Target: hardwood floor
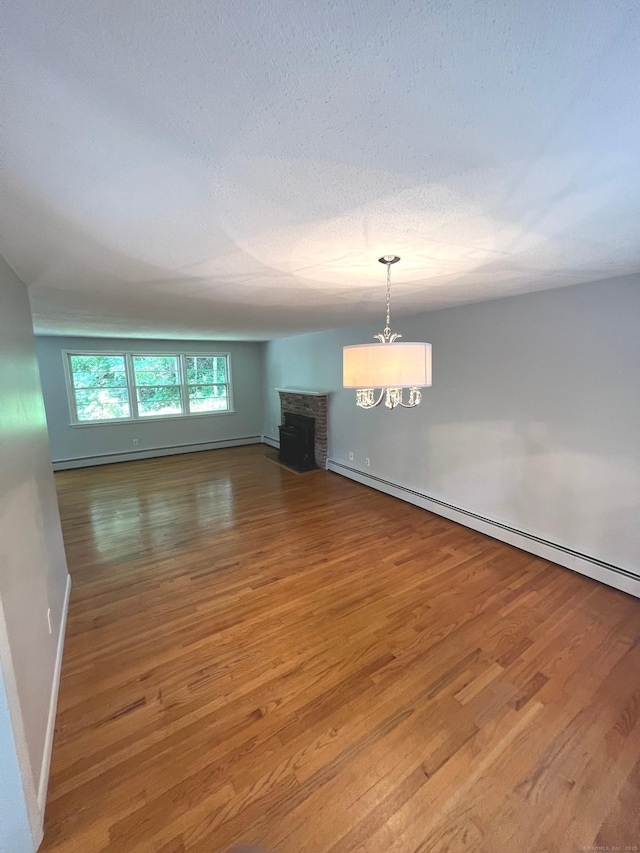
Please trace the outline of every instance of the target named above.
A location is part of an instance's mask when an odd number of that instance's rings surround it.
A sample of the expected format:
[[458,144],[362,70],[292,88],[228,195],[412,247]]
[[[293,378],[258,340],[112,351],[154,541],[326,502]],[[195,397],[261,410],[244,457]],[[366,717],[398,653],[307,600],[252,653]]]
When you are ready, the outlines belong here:
[[327,471],[295,476],[264,458],[262,445],[63,472],[56,475],[73,586],[42,851],[77,853],[216,853],[250,841],[274,853],[408,853],[432,851],[575,851],[595,845],[640,845],[640,601]]

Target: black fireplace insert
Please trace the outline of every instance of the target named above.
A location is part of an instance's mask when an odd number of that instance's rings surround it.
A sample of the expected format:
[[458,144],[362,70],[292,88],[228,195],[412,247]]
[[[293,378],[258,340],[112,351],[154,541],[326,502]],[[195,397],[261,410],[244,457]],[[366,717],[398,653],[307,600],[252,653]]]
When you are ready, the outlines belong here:
[[288,412],[284,412],[284,424],[279,426],[280,447],[278,455],[278,460],[302,472],[316,468],[314,447],[315,443],[315,418]]

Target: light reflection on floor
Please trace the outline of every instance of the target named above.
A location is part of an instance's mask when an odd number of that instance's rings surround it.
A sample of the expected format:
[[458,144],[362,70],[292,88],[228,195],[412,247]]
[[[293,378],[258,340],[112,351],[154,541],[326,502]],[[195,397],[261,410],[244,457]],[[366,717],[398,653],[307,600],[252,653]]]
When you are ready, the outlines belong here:
[[[190,543],[186,540],[202,539],[232,526],[234,504],[233,485],[227,476],[209,482],[183,486],[178,490],[167,490],[161,493],[144,494],[143,488],[136,494],[129,493],[125,487],[120,488],[112,484],[107,493],[101,488],[92,489],[89,508],[92,534],[96,553],[105,562],[139,559],[146,554],[155,555],[181,549]],[[181,535],[179,518],[185,511],[198,520],[198,526]]]

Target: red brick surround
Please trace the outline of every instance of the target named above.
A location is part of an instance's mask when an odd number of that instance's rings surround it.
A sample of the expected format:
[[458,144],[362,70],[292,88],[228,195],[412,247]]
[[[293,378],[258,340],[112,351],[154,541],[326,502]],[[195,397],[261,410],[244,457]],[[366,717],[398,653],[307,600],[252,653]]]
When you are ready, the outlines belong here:
[[311,394],[300,391],[279,390],[281,417],[281,423],[284,423],[284,411],[315,418],[315,453],[316,465],[321,468],[325,467],[328,449],[327,432],[327,410],[328,394]]

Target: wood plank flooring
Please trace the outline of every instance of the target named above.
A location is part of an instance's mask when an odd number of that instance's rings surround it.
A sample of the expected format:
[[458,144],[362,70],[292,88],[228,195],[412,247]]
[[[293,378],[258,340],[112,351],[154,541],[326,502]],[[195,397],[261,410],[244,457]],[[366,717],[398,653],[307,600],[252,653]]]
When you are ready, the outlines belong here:
[[276,853],[423,853],[430,851],[574,851],[591,846],[640,846],[640,601],[325,470],[298,477],[269,462],[261,445],[62,472],[56,475],[69,563],[73,581],[43,846],[48,853],[215,853],[249,842]]

